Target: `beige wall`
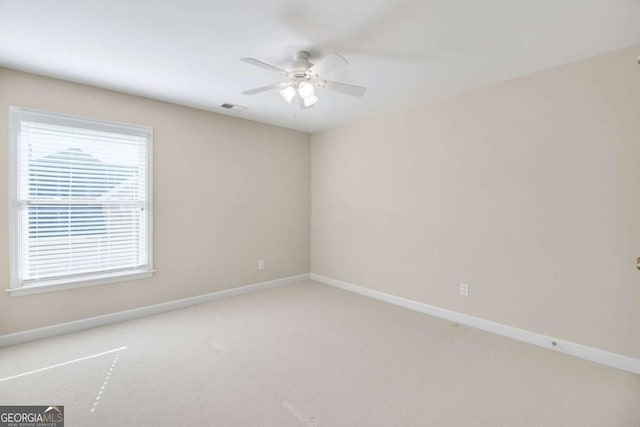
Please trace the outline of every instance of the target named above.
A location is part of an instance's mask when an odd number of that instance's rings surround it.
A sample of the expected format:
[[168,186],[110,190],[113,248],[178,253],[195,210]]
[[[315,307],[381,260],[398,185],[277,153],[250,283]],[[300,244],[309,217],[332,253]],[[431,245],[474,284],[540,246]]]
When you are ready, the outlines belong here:
[[[211,292],[228,288],[309,272],[309,138],[308,134],[142,98],[4,69],[0,69],[0,335],[13,332]],[[154,256],[157,273],[149,279],[27,296],[10,296],[3,291],[9,287],[8,194],[8,109],[10,105],[34,108],[152,126],[154,130]],[[266,270],[257,271],[258,259],[266,259]]]
[[[635,269],[635,258],[640,255],[640,67],[635,64],[640,48],[637,46],[474,91],[430,105],[312,135],[312,272],[453,310],[623,354],[640,358],[640,272]],[[459,283],[470,283],[470,297],[459,296]]]

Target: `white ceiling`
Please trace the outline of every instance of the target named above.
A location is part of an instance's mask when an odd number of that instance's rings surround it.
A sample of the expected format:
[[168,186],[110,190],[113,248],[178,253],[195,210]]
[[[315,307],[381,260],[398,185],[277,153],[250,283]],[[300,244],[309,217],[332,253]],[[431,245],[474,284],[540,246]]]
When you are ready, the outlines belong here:
[[[420,103],[597,54],[640,43],[640,0],[314,0],[102,0],[0,0],[0,66],[23,70],[311,132]],[[330,79],[366,86],[369,92],[361,99],[323,91],[316,106],[300,113],[284,102],[276,90],[246,97],[239,92],[281,80],[278,75],[238,61],[242,57],[252,57],[283,67],[297,49],[311,52],[311,61],[331,52],[339,52],[351,62],[349,67],[325,76]],[[219,107],[224,101],[249,107],[243,112],[230,112]]]

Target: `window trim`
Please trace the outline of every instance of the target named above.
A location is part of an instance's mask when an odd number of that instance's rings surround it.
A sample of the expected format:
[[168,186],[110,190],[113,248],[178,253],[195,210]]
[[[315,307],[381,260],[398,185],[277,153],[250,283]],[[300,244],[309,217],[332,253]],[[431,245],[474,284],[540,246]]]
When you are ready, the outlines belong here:
[[[133,280],[151,277],[155,273],[153,255],[153,219],[154,215],[153,202],[153,142],[154,136],[152,127],[98,119],[21,107],[9,106],[9,210],[10,228],[9,232],[10,248],[10,288],[6,290],[10,295],[15,296],[47,292]],[[74,125],[96,130],[113,131],[145,137],[147,146],[146,172],[148,213],[147,228],[147,266],[142,269],[93,273],[71,278],[55,279],[38,282],[30,285],[23,285],[21,274],[21,249],[20,245],[21,219],[18,211],[20,204],[18,199],[20,180],[18,176],[19,171],[18,158],[19,146],[18,135],[20,127],[20,120],[29,119],[44,119],[49,123],[64,125]]]

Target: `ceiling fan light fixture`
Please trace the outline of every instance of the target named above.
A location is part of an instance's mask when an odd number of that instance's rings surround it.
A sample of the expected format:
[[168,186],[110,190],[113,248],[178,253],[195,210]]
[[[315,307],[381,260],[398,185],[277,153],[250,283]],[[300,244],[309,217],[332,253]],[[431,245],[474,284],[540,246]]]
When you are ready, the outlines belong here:
[[298,92],[301,98],[305,100],[309,99],[313,97],[315,98],[314,93],[314,86],[309,83],[305,82],[301,82],[300,84],[299,82]]
[[311,97],[303,98],[304,106],[306,107],[310,107],[314,105],[318,100],[318,98],[314,95],[309,96]]
[[315,88],[333,91],[352,96],[361,97],[365,94],[367,88],[346,83],[332,81],[321,79],[322,75],[347,65],[347,60],[337,53],[332,53],[313,63],[309,62],[310,56],[308,52],[300,51],[295,54],[293,60],[286,65],[284,69],[263,62],[253,58],[242,58],[241,61],[279,74],[289,80],[275,83],[265,86],[256,88],[242,92],[243,95],[252,95],[273,90],[278,90],[285,101],[290,104],[299,95],[298,102],[301,108],[308,108],[316,104],[318,100],[315,94]]
[[296,96],[296,92],[295,89],[290,86],[287,86],[287,87],[281,90],[280,93],[281,95],[287,103],[291,103],[292,99]]

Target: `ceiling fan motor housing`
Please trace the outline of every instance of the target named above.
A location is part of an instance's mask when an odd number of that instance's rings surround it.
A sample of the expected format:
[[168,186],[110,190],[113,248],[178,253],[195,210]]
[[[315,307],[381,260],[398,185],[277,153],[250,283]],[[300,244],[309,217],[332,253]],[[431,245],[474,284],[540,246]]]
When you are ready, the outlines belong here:
[[287,73],[289,73],[290,77],[295,80],[306,80],[310,78],[308,71],[313,65],[310,61],[309,63],[310,54],[304,51],[300,51],[295,53],[293,57],[293,61],[288,64],[286,68]]

